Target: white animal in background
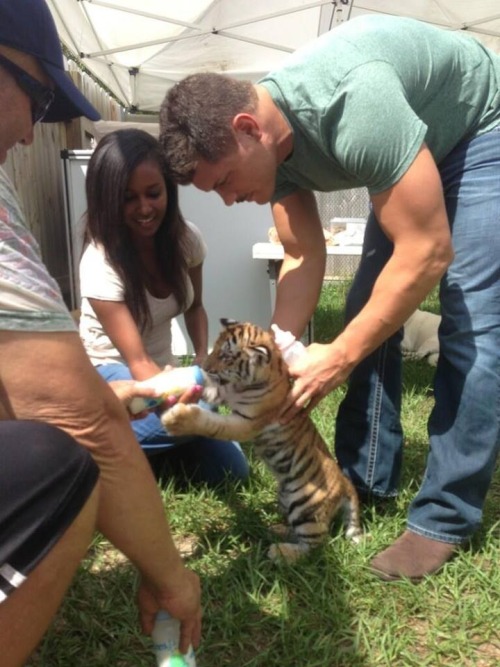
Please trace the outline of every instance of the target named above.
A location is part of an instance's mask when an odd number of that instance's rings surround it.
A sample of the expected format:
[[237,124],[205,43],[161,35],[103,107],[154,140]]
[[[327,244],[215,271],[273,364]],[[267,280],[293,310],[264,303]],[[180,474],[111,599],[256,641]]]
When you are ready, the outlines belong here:
[[404,336],[401,345],[403,355],[418,358],[425,358],[429,364],[436,366],[439,354],[438,328],[442,318],[439,315],[417,309],[404,324]]

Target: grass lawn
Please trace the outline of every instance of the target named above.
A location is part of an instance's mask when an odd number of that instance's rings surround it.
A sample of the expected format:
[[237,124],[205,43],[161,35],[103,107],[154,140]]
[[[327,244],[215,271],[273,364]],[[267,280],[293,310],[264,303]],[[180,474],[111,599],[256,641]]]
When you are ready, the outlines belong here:
[[[368,537],[357,547],[345,541],[339,528],[333,530],[328,544],[294,565],[275,565],[264,556],[272,539],[266,527],[277,520],[274,483],[264,466],[252,457],[251,445],[244,445],[252,463],[252,478],[247,488],[228,487],[216,492],[201,488],[180,489],[171,481],[161,489],[174,534],[191,567],[200,575],[203,585],[204,625],[203,643],[197,653],[197,667],[497,667],[500,663],[500,474],[498,469],[486,503],[483,525],[470,544],[436,576],[416,585],[406,582],[384,584],[369,574],[369,560],[404,530],[408,505],[418,487],[424,469],[427,446],[426,422],[433,403],[431,388],[434,368],[421,361],[405,360],[404,368],[403,422],[405,433],[404,471],[400,497],[384,506],[367,504],[361,517]],[[140,636],[134,599],[135,571],[117,551],[98,535],[50,632],[28,666],[36,667],[153,667],[154,659],[149,639]],[[340,328],[345,287],[342,283],[325,286],[315,319],[315,339],[321,342],[332,338]],[[332,442],[335,415],[344,391],[339,387],[316,408],[313,417],[328,443]],[[432,296],[422,308],[437,311],[436,300]]]

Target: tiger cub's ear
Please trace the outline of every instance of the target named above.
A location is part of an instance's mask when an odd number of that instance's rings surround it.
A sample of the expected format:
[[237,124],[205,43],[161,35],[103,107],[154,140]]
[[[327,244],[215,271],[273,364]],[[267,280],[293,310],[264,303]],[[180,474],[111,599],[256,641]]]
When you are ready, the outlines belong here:
[[229,318],[220,318],[220,322],[222,325],[222,326],[226,327],[238,324],[239,322],[233,319]]
[[268,347],[264,346],[256,346],[249,348],[249,351],[253,360],[256,361],[260,360],[268,364],[271,360],[271,351]]

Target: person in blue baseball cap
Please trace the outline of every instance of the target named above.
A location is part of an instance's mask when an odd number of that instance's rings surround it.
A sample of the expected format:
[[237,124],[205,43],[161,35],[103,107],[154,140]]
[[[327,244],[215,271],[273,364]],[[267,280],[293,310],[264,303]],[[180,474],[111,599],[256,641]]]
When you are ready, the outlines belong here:
[[[49,9],[44,0],[0,0],[0,66],[6,79],[0,95],[11,103],[2,110],[2,126],[9,132],[3,132],[0,138],[0,163],[5,162],[7,151],[17,142],[28,144],[32,141],[32,127],[37,121],[49,122],[68,121],[83,114],[91,120],[98,120],[101,116],[74,84],[64,67],[64,59],[56,27]],[[30,114],[22,113],[26,109]]]
[[[135,440],[126,408],[135,395],[146,395],[132,382],[109,386],[92,367],[57,284],[41,260],[38,245],[26,225],[17,194],[5,172],[0,167],[0,661],[3,667],[22,667],[49,627],[96,528],[139,569],[138,603],[142,630],[150,635],[157,611],[164,609],[181,621],[181,651],[199,644],[201,629],[200,584],[197,575],[185,567],[173,541],[156,481],[147,460]],[[100,115],[74,85],[66,72],[56,27],[45,0],[0,0],[0,165],[5,161],[9,150],[18,143],[32,144],[35,123],[66,121],[84,115],[95,121]]]
[[[63,55],[57,30],[49,9],[44,0],[0,0],[0,44],[8,48],[0,60],[0,64],[11,73],[19,85],[33,100],[34,122],[41,120],[47,122],[67,121],[83,115],[94,121],[99,120],[100,115],[74,84],[65,69]],[[31,75],[29,70],[19,69],[18,56],[10,50],[20,51],[25,55],[23,59],[26,63],[26,56],[31,56],[45,75],[43,78]]]

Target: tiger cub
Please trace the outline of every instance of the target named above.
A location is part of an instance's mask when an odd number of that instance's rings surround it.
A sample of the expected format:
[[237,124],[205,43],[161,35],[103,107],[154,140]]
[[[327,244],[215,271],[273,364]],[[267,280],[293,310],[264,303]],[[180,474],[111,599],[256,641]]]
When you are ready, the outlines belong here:
[[291,562],[322,542],[328,535],[331,522],[339,509],[343,508],[347,536],[357,542],[361,534],[358,497],[352,483],[342,473],[312,421],[306,413],[299,413],[289,423],[282,425],[275,421],[290,389],[290,380],[287,367],[271,333],[255,325],[222,319],[223,329],[203,367],[207,377],[203,397],[209,403],[228,406],[233,413],[224,415],[202,409],[194,404],[176,404],[162,415],[161,419],[166,429],[172,434],[197,434],[215,438],[244,441],[253,440],[257,453],[277,479],[279,504],[288,524],[287,532],[291,534],[295,542],[282,542],[271,547],[267,555],[274,560],[281,557]]

